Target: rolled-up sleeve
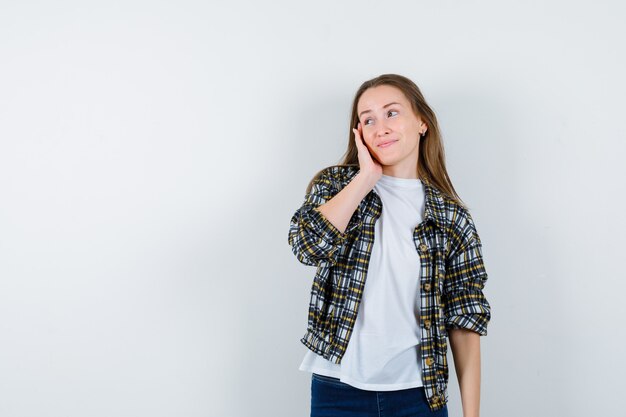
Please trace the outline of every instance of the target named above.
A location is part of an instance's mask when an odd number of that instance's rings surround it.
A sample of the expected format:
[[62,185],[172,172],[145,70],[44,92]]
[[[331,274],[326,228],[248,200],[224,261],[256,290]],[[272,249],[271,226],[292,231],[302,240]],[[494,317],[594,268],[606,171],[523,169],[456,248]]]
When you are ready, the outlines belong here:
[[461,237],[459,247],[451,253],[447,260],[443,297],[445,324],[447,329],[457,328],[470,330],[478,333],[482,336],[487,336],[487,327],[491,317],[491,307],[483,292],[484,287],[488,277],[483,260],[482,245],[471,217],[469,217]]
[[334,265],[337,260],[337,252],[350,232],[360,224],[358,210],[354,213],[343,233],[332,224],[317,208],[332,198],[338,191],[327,171],[323,171],[314,181],[310,190],[305,196],[304,202],[293,215],[290,222],[288,241],[296,258],[305,265],[317,266],[322,262],[327,262]]

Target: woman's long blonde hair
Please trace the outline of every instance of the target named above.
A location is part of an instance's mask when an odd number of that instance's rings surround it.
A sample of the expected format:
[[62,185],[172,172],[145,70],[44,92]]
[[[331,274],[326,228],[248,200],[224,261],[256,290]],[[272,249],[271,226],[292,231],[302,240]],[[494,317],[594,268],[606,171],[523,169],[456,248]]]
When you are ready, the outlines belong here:
[[[358,166],[358,152],[355,142],[355,137],[352,128],[356,128],[358,122],[357,105],[362,94],[368,89],[382,85],[388,85],[398,88],[405,96],[410,103],[416,115],[424,121],[428,127],[425,135],[420,138],[418,163],[416,169],[418,178],[425,179],[447,196],[462,206],[466,207],[453,186],[446,169],[444,148],[436,115],[427,103],[421,92],[415,83],[406,77],[395,74],[384,74],[364,82],[357,91],[353,100],[349,132],[348,146],[341,162],[335,166]],[[326,167],[317,173],[310,182],[307,188],[307,194],[312,187],[313,182]]]

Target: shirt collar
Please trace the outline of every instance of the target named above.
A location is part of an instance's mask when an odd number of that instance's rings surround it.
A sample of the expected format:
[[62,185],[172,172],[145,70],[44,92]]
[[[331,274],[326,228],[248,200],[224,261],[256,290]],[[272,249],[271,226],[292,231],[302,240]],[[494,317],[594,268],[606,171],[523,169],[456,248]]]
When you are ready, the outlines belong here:
[[421,180],[424,185],[426,198],[425,199],[425,219],[431,218],[440,229],[444,229],[446,217],[445,213],[446,199],[443,193],[433,184],[426,178],[422,178]]
[[[424,186],[425,196],[425,201],[424,220],[432,220],[440,229],[444,229],[446,221],[445,208],[446,198],[442,191],[440,190],[426,178],[420,178]],[[343,186],[348,184],[360,170],[358,166],[350,166]]]

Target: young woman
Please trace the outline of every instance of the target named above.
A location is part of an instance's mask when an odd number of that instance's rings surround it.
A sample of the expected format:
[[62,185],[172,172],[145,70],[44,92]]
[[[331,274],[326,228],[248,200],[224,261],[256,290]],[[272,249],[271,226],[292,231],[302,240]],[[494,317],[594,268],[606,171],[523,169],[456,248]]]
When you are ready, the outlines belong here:
[[449,339],[460,387],[464,417],[479,417],[480,383],[480,336],[486,336],[492,310],[482,291],[487,278],[482,255],[481,242],[471,215],[457,194],[446,171],[444,151],[436,117],[416,85],[405,76],[385,74],[361,84],[353,100],[350,139],[342,164],[327,167],[316,174],[307,187],[304,202],[291,219],[288,241],[297,259],[304,264],[318,267],[311,289],[307,330],[301,341],[308,349],[299,369],[311,372],[311,417],[332,416],[447,416],[448,391],[447,339]]

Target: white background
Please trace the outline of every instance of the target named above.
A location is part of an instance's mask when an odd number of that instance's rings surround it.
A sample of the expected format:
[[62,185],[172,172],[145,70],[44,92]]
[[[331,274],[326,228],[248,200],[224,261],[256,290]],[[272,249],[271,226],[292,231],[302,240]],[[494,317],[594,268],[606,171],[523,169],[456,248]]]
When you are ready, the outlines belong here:
[[[318,169],[338,162],[347,145],[351,99],[361,82],[383,73],[398,73],[413,78],[438,116],[444,137],[449,173],[462,199],[469,204],[481,237],[489,279],[485,288],[494,315],[482,343],[482,417],[617,415],[623,411],[624,337],[624,215],[625,7],[621,1],[227,1],[1,1],[0,8],[0,413],[3,417],[196,416],[305,416],[309,414],[310,374],[297,370],[306,348],[299,341],[305,331],[310,286],[315,270],[298,263],[287,244],[289,218],[302,202],[307,183]],[[451,360],[449,416],[462,416],[458,385]]]

